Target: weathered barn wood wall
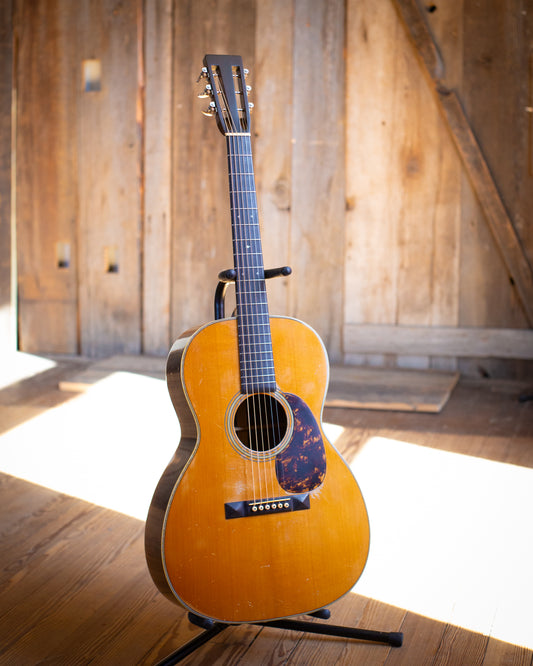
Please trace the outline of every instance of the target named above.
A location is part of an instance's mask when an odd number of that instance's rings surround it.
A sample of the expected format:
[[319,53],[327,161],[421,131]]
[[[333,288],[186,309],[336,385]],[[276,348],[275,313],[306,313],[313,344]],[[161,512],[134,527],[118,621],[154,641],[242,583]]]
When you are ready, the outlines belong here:
[[[384,327],[373,348],[393,351],[399,326],[442,327],[440,338],[447,327],[528,327],[528,322],[455,147],[428,78],[392,3],[354,2],[348,5],[347,20],[348,86],[348,153],[347,200],[352,203],[347,214],[348,249],[346,267],[347,297],[345,311],[345,351],[360,362],[358,340],[369,337],[360,324],[389,324],[389,336]],[[519,70],[530,80],[526,54],[531,52],[530,19],[517,3],[491,2],[490,12],[471,2],[438,3],[425,15],[439,47],[444,65],[443,85],[458,92],[471,124],[485,152],[490,167],[513,220],[526,197],[517,192],[533,189],[524,122],[528,124],[528,95],[516,74]],[[419,347],[413,337],[413,353],[399,363],[448,367],[449,359],[415,356]],[[530,226],[532,214],[516,228],[531,258]],[[381,363],[388,361],[382,356],[369,357],[367,361]],[[506,23],[510,24],[505,35],[495,33]],[[451,356],[443,343],[443,355]]]
[[[296,316],[312,324],[322,335],[333,359],[352,362],[471,370],[480,364],[458,359],[486,355],[487,345],[468,344],[464,354],[457,354],[457,337],[446,331],[504,328],[507,343],[499,354],[499,336],[492,337],[491,355],[508,358],[507,350],[520,335],[521,369],[528,367],[522,331],[532,327],[457,150],[434,88],[393,0],[312,0],[257,2],[250,0],[136,0],[128,3],[51,0],[14,0],[17,107],[17,216],[19,271],[19,336],[22,349],[101,355],[119,352],[165,353],[172,339],[187,328],[212,318],[212,297],[218,271],[232,265],[224,145],[213,120],[203,118],[195,82],[205,52],[240,52],[251,73],[255,162],[266,266],[292,264],[294,276],[269,284],[271,311]],[[437,42],[444,66],[443,85],[456,91],[484,154],[530,267],[533,262],[532,16],[522,0],[491,0],[488,8],[470,0],[417,5]],[[441,346],[395,345],[396,332],[404,336],[415,327],[434,329]],[[84,91],[84,63],[98,59],[102,71],[98,90]],[[367,325],[381,326],[373,347],[368,345]],[[502,372],[502,364],[483,360],[484,372]]]

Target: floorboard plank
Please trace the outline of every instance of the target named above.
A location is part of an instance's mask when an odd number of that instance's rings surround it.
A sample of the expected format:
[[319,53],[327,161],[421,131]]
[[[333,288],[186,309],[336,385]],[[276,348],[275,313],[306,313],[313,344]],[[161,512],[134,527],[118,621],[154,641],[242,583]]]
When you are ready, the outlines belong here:
[[[247,625],[233,625],[182,663],[191,665],[306,664],[429,665],[533,666],[533,638],[523,597],[530,588],[530,574],[522,553],[530,552],[527,475],[533,464],[533,403],[517,401],[526,384],[510,382],[460,380],[440,414],[326,407],[323,420],[340,427],[336,445],[359,477],[369,483],[363,460],[377,443],[389,440],[390,449],[423,456],[427,475],[434,454],[437,461],[458,460],[451,498],[465,487],[460,465],[479,463],[480,473],[495,473],[494,480],[516,480],[515,486],[498,486],[502,498],[498,519],[508,517],[499,550],[504,577],[494,570],[489,595],[480,611],[476,592],[483,581],[483,575],[449,600],[442,588],[439,610],[441,616],[419,613],[407,599],[404,608],[387,599],[386,589],[367,596],[364,577],[378,566],[391,566],[378,550],[383,529],[377,509],[371,511],[372,546],[369,564],[355,590],[333,605],[330,623],[404,633],[402,648]],[[154,587],[144,561],[142,521],[0,472],[0,662],[15,666],[37,663],[103,666],[126,663],[151,666],[202,631],[189,623],[185,610],[165,599]],[[58,390],[58,382],[76,375],[83,363],[63,361],[58,367],[0,390],[0,416],[11,425],[47,411],[47,405],[63,410],[62,401],[72,395]],[[396,497],[384,481],[388,460],[379,459],[375,488],[363,488],[367,502],[380,493],[397,532],[388,534],[390,554],[398,559],[393,540],[415,526],[402,507],[412,490],[400,484]],[[406,574],[404,589],[417,593],[425,584],[429,601],[445,573],[436,566],[429,579],[417,571]],[[447,549],[450,567],[457,575],[490,553],[463,552],[456,542]],[[482,538],[496,515],[480,512],[475,527]],[[415,492],[430,492],[435,484],[415,475]],[[46,429],[59,421],[43,419],[40,446],[46,445]],[[429,540],[439,534],[426,524],[417,528]],[[477,497],[472,496],[462,508],[475,514]],[[399,461],[400,479],[409,477]],[[381,576],[395,575],[394,571],[381,570]],[[458,517],[452,513],[447,530]],[[521,586],[511,575],[517,570]],[[86,403],[94,411],[97,402]],[[3,436],[0,429],[0,460]],[[88,453],[79,447],[79,456]],[[421,515],[419,506],[411,509]]]
[[456,626],[448,625],[445,630],[436,656],[433,662],[433,666],[455,666],[458,664],[467,664],[470,666],[477,666],[483,663],[488,641],[488,637],[468,631]]
[[531,666],[533,663],[533,655],[531,651],[519,646],[507,643],[490,637],[483,661],[483,666]]

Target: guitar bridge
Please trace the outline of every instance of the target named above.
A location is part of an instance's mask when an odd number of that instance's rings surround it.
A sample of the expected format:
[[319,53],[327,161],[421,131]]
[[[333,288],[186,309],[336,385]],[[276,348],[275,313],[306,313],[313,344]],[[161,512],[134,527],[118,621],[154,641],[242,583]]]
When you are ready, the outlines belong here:
[[225,515],[226,519],[260,516],[277,513],[284,513],[309,509],[310,507],[310,500],[309,493],[300,494],[260,500],[243,501],[224,503]]

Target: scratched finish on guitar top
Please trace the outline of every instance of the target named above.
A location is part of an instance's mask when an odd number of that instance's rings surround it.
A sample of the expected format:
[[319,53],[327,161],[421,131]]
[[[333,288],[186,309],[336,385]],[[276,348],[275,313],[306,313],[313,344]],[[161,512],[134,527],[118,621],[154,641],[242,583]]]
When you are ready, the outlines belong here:
[[321,432],[316,420],[308,406],[298,396],[291,394],[284,394],[294,415],[294,427],[292,439],[286,448],[276,456],[276,474],[279,484],[286,492],[295,493],[309,492],[320,486],[324,479],[326,471],[326,454]]

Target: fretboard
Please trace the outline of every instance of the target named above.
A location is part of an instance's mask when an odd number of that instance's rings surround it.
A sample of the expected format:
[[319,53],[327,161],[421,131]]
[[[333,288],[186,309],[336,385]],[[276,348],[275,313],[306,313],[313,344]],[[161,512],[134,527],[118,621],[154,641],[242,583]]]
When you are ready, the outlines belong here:
[[273,392],[276,388],[269,317],[259,225],[251,146],[251,138],[249,134],[228,134],[227,145],[234,263],[236,271],[236,291],[238,335],[241,387],[243,393],[248,394],[262,391]]

